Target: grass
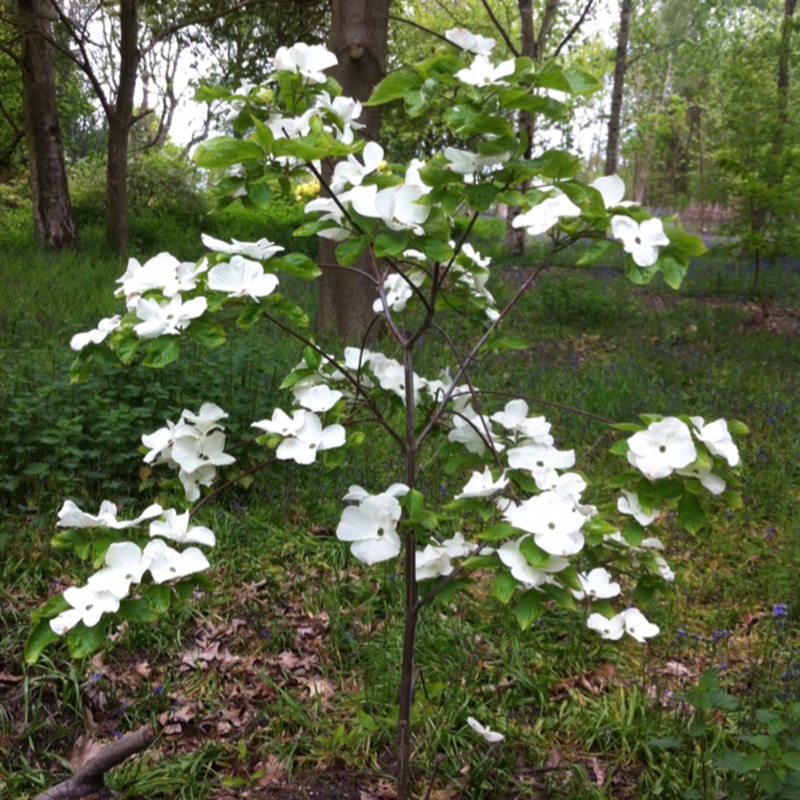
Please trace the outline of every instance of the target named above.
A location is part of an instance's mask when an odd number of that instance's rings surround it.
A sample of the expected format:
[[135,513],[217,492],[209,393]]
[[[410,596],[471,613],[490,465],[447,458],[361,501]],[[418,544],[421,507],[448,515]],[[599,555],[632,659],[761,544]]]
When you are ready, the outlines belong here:
[[[349,484],[374,486],[396,478],[396,460],[377,438],[366,448],[348,450],[346,471],[278,464],[201,510],[198,520],[216,531],[212,592],[200,593],[158,625],[131,625],[107,642],[99,659],[74,662],[56,645],[35,666],[25,667],[21,654],[32,610],[80,568],[50,545],[55,511],[67,496],[91,510],[108,496],[137,504],[156,491],[140,473],[139,437],[209,398],[229,411],[229,442],[246,441],[251,420],[270,416],[283,374],[300,359],[297,347],[266,330],[239,337],[190,368],[186,358],[157,373],[140,368],[96,375],[85,385],[68,387],[69,337],[114,311],[108,292],[125,267],[88,235],[80,250],[58,257],[38,252],[13,225],[3,227],[7,293],[0,309],[0,388],[5,406],[0,429],[0,794],[27,800],[68,772],[64,761],[84,729],[100,742],[149,722],[168,726],[151,752],[114,770],[111,787],[140,798],[224,799],[246,791],[259,798],[273,781],[344,797],[378,789],[392,772],[403,589],[394,563],[363,570],[332,534]],[[741,698],[742,712],[714,718],[704,748],[734,747],[751,714],[797,697],[798,531],[798,356],[794,323],[800,280],[791,264],[763,273],[759,298],[742,298],[748,275],[725,255],[698,260],[679,295],[658,284],[640,289],[625,284],[611,263],[590,271],[562,265],[523,300],[511,332],[532,342],[527,350],[502,353],[480,365],[473,379],[481,388],[538,398],[560,441],[577,449],[580,469],[593,474],[612,440],[605,426],[547,403],[562,403],[622,421],[644,411],[668,414],[691,409],[707,418],[741,417],[752,429],[743,454],[745,507],[693,537],[673,532],[667,554],[678,575],[676,601],[661,601],[649,612],[664,632],[651,646],[603,643],[566,612],[555,610],[524,634],[485,584],[447,604],[426,607],[419,630],[414,762],[421,792],[433,772],[435,797],[531,797],[612,798],[710,796],[727,785],[728,773],[710,769],[710,756],[688,735],[694,712],[670,694],[696,684],[707,667],[718,667],[727,690]],[[468,715],[507,734],[502,746],[490,746],[469,730]],[[421,354],[419,371],[432,376],[441,364],[441,345],[432,339]],[[520,279],[519,266],[495,270],[496,294],[508,296]],[[438,473],[427,478],[420,490],[447,498],[458,486]],[[777,603],[787,603],[790,617],[772,617]],[[251,463],[247,447],[234,451],[243,466]]]

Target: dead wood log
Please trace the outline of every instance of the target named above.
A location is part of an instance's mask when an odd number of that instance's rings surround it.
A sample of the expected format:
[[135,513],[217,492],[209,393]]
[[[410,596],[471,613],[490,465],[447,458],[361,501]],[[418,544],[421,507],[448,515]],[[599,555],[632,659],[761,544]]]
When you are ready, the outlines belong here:
[[102,749],[99,753],[76,772],[72,777],[37,795],[33,800],[73,800],[104,791],[105,789],[104,777],[107,772],[133,755],[149,747],[155,737],[152,727],[144,726],[134,733],[128,735]]

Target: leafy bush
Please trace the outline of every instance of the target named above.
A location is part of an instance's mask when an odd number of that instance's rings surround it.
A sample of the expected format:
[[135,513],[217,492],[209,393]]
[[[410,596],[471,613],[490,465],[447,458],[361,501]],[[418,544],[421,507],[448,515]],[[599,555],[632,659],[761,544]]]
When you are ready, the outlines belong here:
[[[191,163],[180,159],[177,147],[168,145],[158,150],[145,150],[134,154],[130,161],[128,195],[132,232],[136,232],[136,227],[149,218],[149,224],[162,223],[168,219],[171,225],[199,227],[208,211],[208,205],[200,185],[199,175]],[[76,221],[79,226],[104,223],[106,214],[106,168],[105,155],[96,153],[71,165],[69,172],[70,188]]]

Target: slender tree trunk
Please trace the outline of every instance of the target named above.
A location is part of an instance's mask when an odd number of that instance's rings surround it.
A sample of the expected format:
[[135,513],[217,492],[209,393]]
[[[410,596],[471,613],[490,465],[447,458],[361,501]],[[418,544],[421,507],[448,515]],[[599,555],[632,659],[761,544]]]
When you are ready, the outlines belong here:
[[126,252],[128,244],[128,148],[130,131],[134,121],[133,108],[135,88],[141,54],[138,45],[138,0],[120,0],[120,54],[119,83],[116,102],[108,111],[107,194],[107,238],[114,251],[122,255]]
[[790,79],[791,44],[793,25],[793,19],[797,4],[797,0],[784,0],[784,16],[781,26],[781,34],[777,82],[779,109],[779,123],[783,129],[788,123],[788,106]]
[[[337,55],[340,63],[329,72],[342,86],[345,95],[364,102],[385,74],[388,34],[388,18],[389,0],[331,0],[332,17],[328,48]],[[336,264],[335,251],[336,243],[320,238],[320,261],[322,268],[317,326],[321,333],[336,334],[348,343],[360,343],[368,333],[375,317],[372,306],[377,294],[374,283],[365,276],[375,273],[368,254],[347,269],[324,266]],[[380,107],[364,108],[361,120],[366,124],[365,135],[368,140],[378,140],[380,132]]]
[[[548,13],[554,14],[557,7],[557,0],[549,0],[545,16],[537,41],[534,35],[532,0],[518,0],[517,4],[520,16],[521,30],[521,43],[520,56],[536,59],[543,50],[547,35],[545,24],[549,27],[551,18]],[[524,255],[524,246],[526,233],[524,228],[514,228],[511,224],[513,220],[521,211],[521,207],[514,207],[509,209],[506,228],[505,247],[511,255],[520,258]],[[532,111],[519,111],[519,131],[528,139],[524,158],[532,158],[533,138],[535,130],[535,117]],[[523,192],[531,185],[527,182],[518,188]]]
[[620,134],[625,77],[627,66],[627,53],[630,22],[633,0],[622,0],[621,5],[614,73],[610,114],[609,114],[607,147],[606,154],[605,175],[613,175],[617,173],[619,166]]
[[19,25],[23,33],[22,66],[25,133],[28,151],[33,219],[36,238],[46,247],[57,249],[74,244],[78,238],[69,195],[60,123],[56,100],[55,69],[53,57],[51,9],[48,0],[18,0]]

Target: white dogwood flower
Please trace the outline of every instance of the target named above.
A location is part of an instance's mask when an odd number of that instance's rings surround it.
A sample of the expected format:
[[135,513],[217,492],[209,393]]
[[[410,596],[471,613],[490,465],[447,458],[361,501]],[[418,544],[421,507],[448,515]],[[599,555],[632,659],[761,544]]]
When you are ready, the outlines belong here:
[[461,493],[455,496],[455,499],[467,498],[486,497],[496,493],[504,488],[509,482],[504,473],[495,481],[490,470],[487,466],[482,474],[473,470],[467,483]]
[[108,591],[92,586],[91,577],[84,587],[71,587],[65,590],[63,594],[65,601],[72,607],[49,621],[50,629],[58,635],[64,635],[82,621],[87,627],[92,627],[98,623],[104,613],[114,613],[119,610],[120,600],[116,595]]
[[622,496],[618,498],[617,507],[618,511],[623,514],[632,515],[637,522],[645,528],[659,517],[661,512],[656,509],[649,513],[644,510],[641,505],[635,492],[630,492],[622,489]]
[[587,518],[580,512],[573,501],[552,491],[546,491],[522,501],[517,507],[508,507],[503,516],[512,525],[520,530],[534,534],[534,541],[540,548],[551,555],[562,556],[574,555],[582,549],[584,544],[584,536],[581,529]]
[[558,223],[559,219],[563,217],[574,217],[580,215],[580,208],[576,205],[563,193],[558,192],[552,196],[546,198],[527,212],[514,218],[512,222],[512,228],[526,228],[526,232],[532,236],[543,234]]
[[136,305],[136,315],[142,321],[134,327],[134,332],[143,339],[155,338],[163,334],[170,335],[177,335],[190,324],[192,320],[201,316],[207,310],[207,301],[205,297],[197,297],[183,303],[180,296],[175,296],[167,302],[160,302],[154,299],[139,298]]
[[600,567],[592,570],[587,574],[583,573],[578,573],[578,579],[582,587],[582,591],[573,590],[573,594],[577,600],[582,600],[587,596],[594,599],[608,599],[616,596],[620,594],[621,588],[618,583],[611,581],[611,576],[605,568]]
[[168,509],[164,511],[163,520],[155,520],[150,523],[149,533],[150,537],[157,537],[166,538],[182,544],[190,543],[211,546],[215,545],[215,534],[209,528],[202,526],[189,527],[190,514],[188,510],[179,515],[174,509]]
[[454,28],[445,31],[445,38],[463,50],[476,54],[489,54],[496,44],[495,39],[472,33],[466,29],[462,28]]
[[684,468],[696,460],[697,454],[688,426],[676,417],[668,417],[649,425],[647,429],[636,433],[628,439],[628,449],[627,458],[630,464],[641,471],[648,479],[653,480],[668,477],[674,470]]
[[284,70],[294,72],[298,72],[311,83],[323,83],[327,80],[324,71],[338,64],[337,56],[322,45],[308,45],[304,43],[297,43],[290,47],[280,47],[272,59],[272,63],[276,70]]
[[630,254],[637,265],[643,267],[649,267],[655,264],[659,255],[659,248],[669,244],[669,240],[664,232],[663,225],[660,219],[654,218],[646,220],[640,224],[629,217],[618,215],[611,218],[611,228],[613,236],[622,241],[624,250]]
[[315,462],[317,453],[322,450],[343,446],[345,442],[345,428],[337,423],[323,429],[319,416],[307,410],[304,415],[302,427],[287,438],[277,447],[276,458],[283,460],[293,460],[299,464],[310,464]]
[[267,260],[277,253],[285,249],[283,246],[277,245],[265,238],[252,243],[239,241],[235,239],[231,239],[232,245],[203,233],[200,237],[205,247],[215,252],[244,256],[259,261]]
[[150,505],[136,518],[132,520],[117,520],[117,505],[107,500],[102,501],[98,514],[94,515],[81,511],[73,501],[67,499],[58,513],[57,527],[69,528],[73,527],[80,528],[106,527],[116,530],[120,530],[136,526],[147,520],[162,514],[162,507],[157,504]]
[[[359,505],[345,508],[336,531],[337,538],[343,541],[351,542],[351,552],[355,558],[368,565],[391,559],[400,553],[401,545],[396,527],[401,515],[401,507],[395,495],[386,493],[375,495],[367,495],[360,500]],[[407,490],[407,486],[397,491]]]
[[511,59],[502,62],[495,67],[485,53],[478,53],[469,67],[458,71],[454,76],[466,84],[481,87],[492,85],[497,86],[505,86],[508,84],[502,78],[510,76],[515,70],[515,61]]
[[521,551],[521,544],[528,536],[523,536],[518,539],[505,542],[496,552],[503,564],[509,568],[511,575],[527,589],[537,588],[545,583],[553,583],[550,573],[558,573],[569,566],[569,561],[563,557],[551,555],[545,567],[535,567],[531,565]]
[[482,155],[468,151],[464,151],[448,146],[443,152],[448,162],[447,169],[458,174],[467,175],[480,171],[485,167],[492,167],[504,163],[510,159],[510,152],[487,155]]
[[469,726],[489,743],[496,743],[501,741],[506,737],[502,734],[491,730],[489,727],[485,727],[472,717],[468,717],[467,721]]
[[276,408],[273,412],[271,421],[266,419],[252,423],[251,427],[256,427],[266,432],[283,436],[292,436],[304,426],[305,410],[295,410],[290,418],[283,410]]
[[71,349],[78,351],[86,347],[89,343],[100,344],[114,331],[120,327],[121,318],[118,314],[112,317],[101,319],[96,328],[90,331],[76,334],[71,338],[70,345]]
[[735,467],[739,462],[740,457],[738,448],[734,442],[728,429],[727,422],[723,419],[718,419],[706,425],[702,417],[690,417],[693,424],[695,434],[700,441],[704,443],[712,454],[725,459],[731,467]]
[[626,632],[639,642],[644,643],[646,639],[656,636],[660,630],[658,626],[649,622],[639,610],[634,608],[628,608],[608,620],[599,613],[594,613],[587,619],[587,627],[600,633],[603,638],[617,641]]
[[246,259],[239,255],[234,255],[229,262],[220,263],[209,271],[208,280],[208,288],[225,293],[231,298],[248,296],[257,302],[259,297],[269,296],[278,287],[278,279],[274,274],[266,273],[260,263]]
[[144,547],[143,556],[150,561],[148,567],[155,583],[159,584],[208,569],[210,565],[206,557],[198,547],[190,547],[180,552],[169,547],[161,538],[155,538]]

